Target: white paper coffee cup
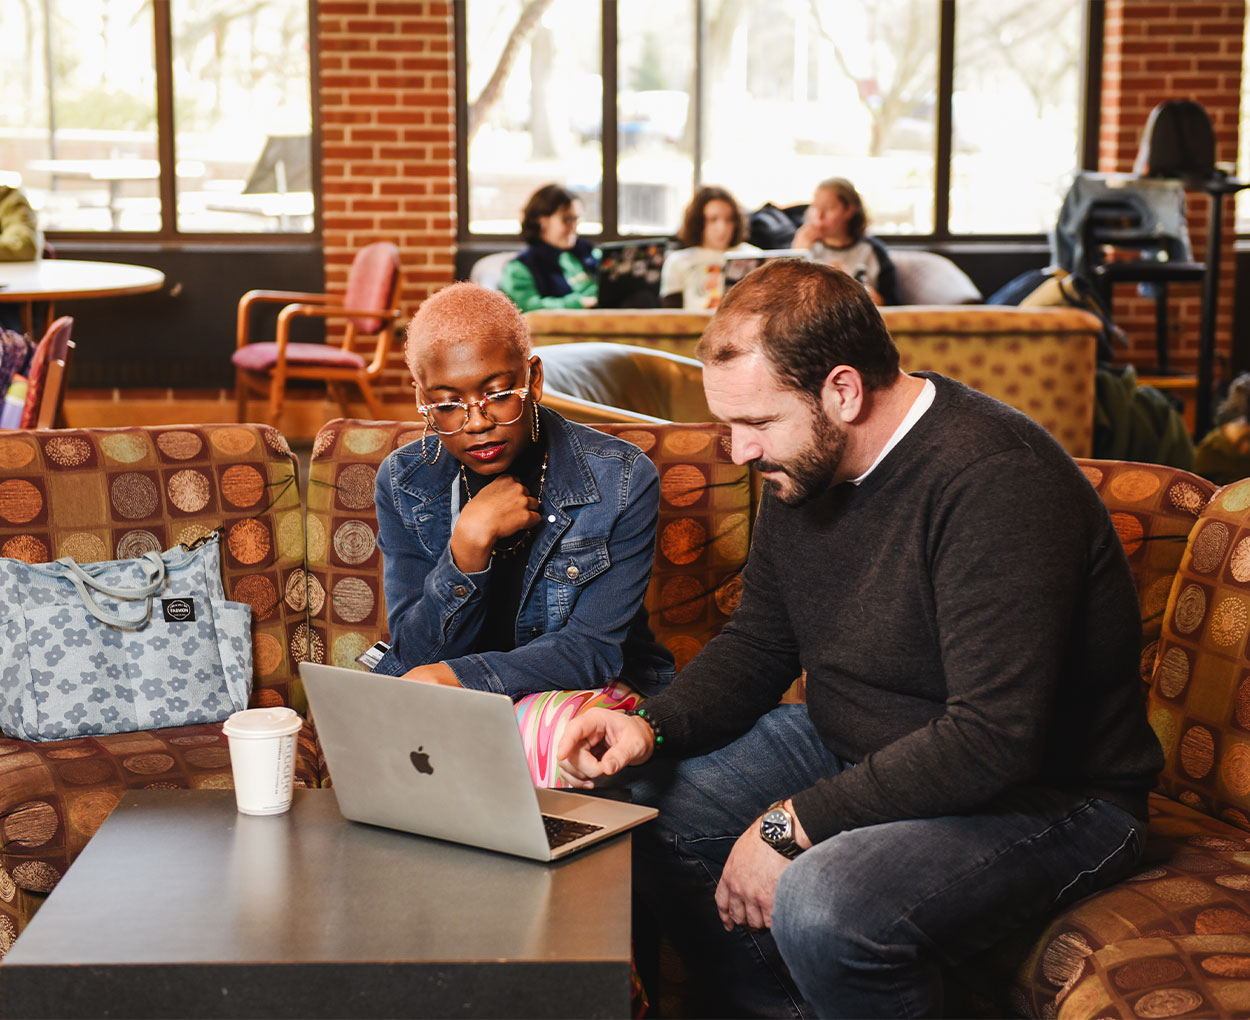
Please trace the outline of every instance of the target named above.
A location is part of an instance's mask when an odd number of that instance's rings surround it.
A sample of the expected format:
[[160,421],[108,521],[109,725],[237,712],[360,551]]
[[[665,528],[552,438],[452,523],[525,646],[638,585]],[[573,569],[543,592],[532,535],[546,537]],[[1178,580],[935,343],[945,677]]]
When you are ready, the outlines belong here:
[[288,810],[292,801],[296,740],[303,721],[295,710],[285,707],[249,709],[232,714],[222,728],[228,740],[238,810],[244,814],[265,815],[282,813]]

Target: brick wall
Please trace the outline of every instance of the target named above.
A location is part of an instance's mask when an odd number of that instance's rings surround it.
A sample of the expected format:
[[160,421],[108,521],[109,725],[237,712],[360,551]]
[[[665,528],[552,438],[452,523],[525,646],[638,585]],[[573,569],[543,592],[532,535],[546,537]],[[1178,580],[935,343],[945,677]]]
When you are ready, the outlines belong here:
[[[342,289],[354,253],[376,239],[393,241],[399,246],[403,271],[403,304],[409,314],[424,298],[452,280],[456,232],[454,137],[454,61],[452,3],[433,0],[320,0],[318,15],[325,271],[328,289]],[[380,389],[383,400],[411,403],[410,380],[397,344]]]
[[[1210,114],[1215,129],[1217,162],[1235,163],[1237,153],[1245,1],[1239,0],[1106,0],[1099,170],[1131,172],[1149,111],[1166,99],[1187,98],[1200,102]],[[1175,284],[1170,291],[1169,312],[1171,367],[1188,372],[1195,372],[1201,307],[1200,286]],[[1147,368],[1155,363],[1154,303],[1137,297],[1133,285],[1117,286],[1112,302],[1116,321],[1130,334],[1131,346],[1119,359]],[[1233,199],[1225,199],[1216,339],[1216,382],[1224,376],[1231,344],[1234,279]],[[1209,198],[1199,192],[1187,195],[1188,224],[1195,261],[1205,260]]]

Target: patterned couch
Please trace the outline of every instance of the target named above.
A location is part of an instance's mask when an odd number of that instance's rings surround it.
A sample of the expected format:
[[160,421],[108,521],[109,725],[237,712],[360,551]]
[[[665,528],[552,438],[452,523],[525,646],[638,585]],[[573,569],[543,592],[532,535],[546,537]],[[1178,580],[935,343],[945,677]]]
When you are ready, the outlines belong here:
[[[1081,466],[1110,509],[1138,584],[1145,635],[1141,671],[1151,719],[1166,749],[1167,765],[1151,804],[1151,833],[1142,867],[1131,879],[1088,899],[950,979],[951,993],[986,1015],[1147,1018],[1250,1015],[1250,479],[1222,489],[1179,469],[1084,460]],[[305,517],[298,502],[294,463],[280,434],[266,427],[238,425],[0,433],[0,554],[34,561],[67,554],[84,560],[164,546],[222,525],[226,591],[254,607],[255,703],[306,706],[293,666],[304,658],[347,666],[386,629],[372,492],[376,468],[389,452],[419,435],[419,423],[337,420],[324,427],[314,442]],[[0,739],[0,944],[4,949],[127,787],[228,787],[228,756],[217,725],[42,744]],[[723,425],[604,425],[642,447],[658,464],[662,507],[648,605],[656,632],[683,666],[721,627],[736,605],[755,501],[747,471],[731,462]],[[298,782],[314,786],[324,777],[308,730],[302,734]]]
[[[295,687],[295,668],[309,642],[304,602],[304,532],[295,461],[281,433],[264,425],[207,426],[0,432],[0,555],[40,563],[65,555],[82,562],[133,556],[189,541],[222,527],[222,568],[227,597],[253,607],[254,706],[286,705],[307,710]],[[210,789],[233,786],[227,744],[219,723],[52,742],[28,742],[0,737],[0,953],[5,951],[127,789],[162,788]],[[298,742],[296,783],[317,787],[319,774],[311,729],[306,725]]]
[[[898,306],[881,308],[883,318],[900,351],[905,371],[936,370],[1014,406],[1044,425],[1073,457],[1088,457],[1092,452],[1094,420],[1096,339],[1102,325],[1094,315],[1076,309],[1058,308],[1026,309],[1005,306],[963,305],[955,306]],[[526,314],[535,345],[552,345],[591,340],[631,344],[691,357],[711,312],[656,310],[562,310],[530,312]],[[631,406],[631,410],[652,414],[646,406]]]
[[1133,569],[1142,609],[1144,636],[1142,663],[1150,720],[1165,750],[1166,765],[1151,801],[1150,833],[1141,869],[1127,881],[1075,904],[1027,946],[1012,989],[1011,1006],[1028,1016],[1155,1018],[1250,1015],[1250,646],[1250,479],[1217,490],[1203,479],[1177,469],[1120,462],[1086,461],[1081,465],[1110,510]]

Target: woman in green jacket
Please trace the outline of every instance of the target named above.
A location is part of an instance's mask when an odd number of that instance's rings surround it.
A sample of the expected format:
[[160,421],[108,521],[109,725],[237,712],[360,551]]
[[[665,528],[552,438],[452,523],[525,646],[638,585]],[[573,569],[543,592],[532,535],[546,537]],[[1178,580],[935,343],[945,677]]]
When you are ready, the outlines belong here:
[[598,285],[598,255],[589,243],[577,237],[577,226],[581,217],[581,203],[571,192],[554,183],[541,188],[530,197],[523,212],[521,233],[528,246],[505,266],[499,287],[523,312],[538,309],[593,307],[597,303]]

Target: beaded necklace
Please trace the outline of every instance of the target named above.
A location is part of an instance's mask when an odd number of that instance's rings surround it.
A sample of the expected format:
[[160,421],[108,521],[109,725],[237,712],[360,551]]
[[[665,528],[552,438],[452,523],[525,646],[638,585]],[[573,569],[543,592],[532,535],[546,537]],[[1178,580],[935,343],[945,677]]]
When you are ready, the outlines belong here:
[[[520,533],[513,542],[505,546],[496,543],[491,552],[491,556],[505,558],[515,555],[528,546],[533,536],[532,529],[526,529]],[[544,452],[536,498],[541,507],[542,495],[548,463],[548,453]],[[469,486],[467,475],[464,465],[460,464],[460,473],[466,495],[466,506],[474,497]]]

